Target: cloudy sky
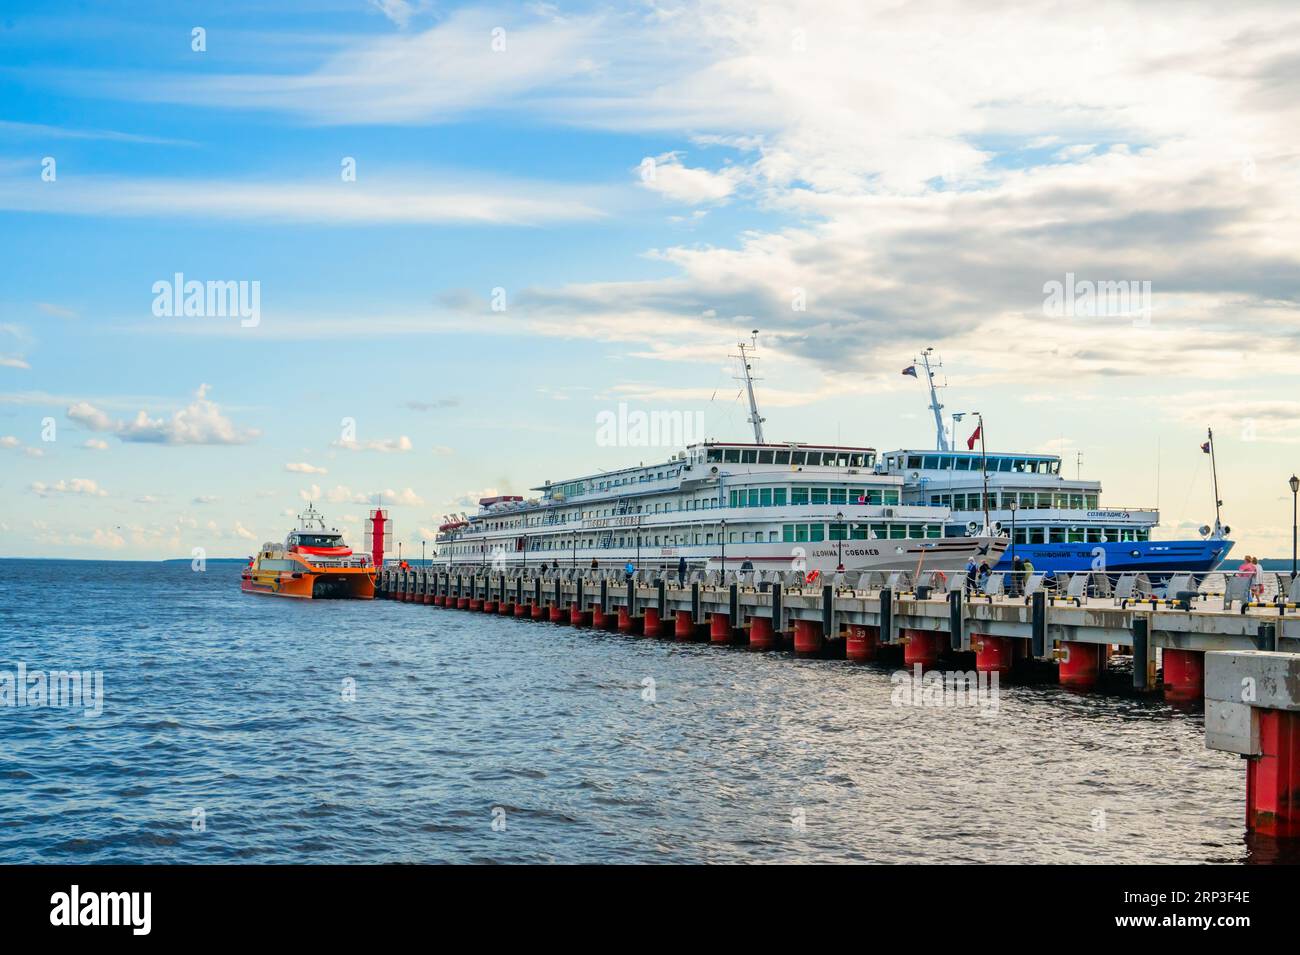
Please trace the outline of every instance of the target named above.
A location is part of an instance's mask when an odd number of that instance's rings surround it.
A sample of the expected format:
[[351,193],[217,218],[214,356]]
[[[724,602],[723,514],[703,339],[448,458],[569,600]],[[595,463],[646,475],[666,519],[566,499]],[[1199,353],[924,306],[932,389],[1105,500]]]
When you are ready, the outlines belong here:
[[[1290,555],[1290,474],[1300,468],[1300,9],[1293,4],[734,2],[477,6],[401,0],[308,0],[280,13],[264,3],[54,3],[0,20],[0,556],[141,557],[242,554],[284,534],[307,499],[360,542],[360,521],[376,499],[390,506],[407,553],[480,496],[663,456],[667,449],[610,447],[597,440],[596,415],[612,409],[700,412],[708,436],[741,439],[748,434],[732,361],[736,341],[760,329],[760,388],[769,438],[927,448],[933,440],[922,384],[898,373],[926,345],[943,355],[949,409],[983,411],[991,449],[1055,451],[1118,506],[1160,505],[1168,538],[1213,519],[1204,429],[1215,427],[1226,516],[1243,551]],[[249,316],[167,314],[158,287],[181,281],[247,283]],[[1051,309],[1045,288],[1076,282],[1137,283],[1124,307],[1078,299]]]

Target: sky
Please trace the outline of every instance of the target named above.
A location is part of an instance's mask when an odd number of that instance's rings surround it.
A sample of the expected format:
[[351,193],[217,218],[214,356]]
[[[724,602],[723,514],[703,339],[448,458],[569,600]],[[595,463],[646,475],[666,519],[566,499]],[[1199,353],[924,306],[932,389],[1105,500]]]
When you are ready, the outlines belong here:
[[[665,457],[674,449],[601,439],[602,413],[679,413],[719,440],[749,437],[735,346],[758,329],[757,387],[769,439],[925,449],[934,441],[923,383],[899,373],[927,346],[937,349],[948,410],[983,413],[989,450],[1061,453],[1066,473],[1103,482],[1103,505],[1161,507],[1161,537],[1191,536],[1214,516],[1205,431],[1214,428],[1224,515],[1242,554],[1290,556],[1292,473],[1300,469],[1300,9],[1293,4],[733,2],[483,5],[394,0],[267,3],[54,3],[0,6],[0,556],[144,559],[245,555],[286,533],[308,500],[359,547],[368,508],[388,506],[405,555],[418,554],[447,513],[473,510],[479,497]],[[189,310],[172,308],[177,278],[201,284]],[[244,312],[219,309],[226,289],[244,291]]]

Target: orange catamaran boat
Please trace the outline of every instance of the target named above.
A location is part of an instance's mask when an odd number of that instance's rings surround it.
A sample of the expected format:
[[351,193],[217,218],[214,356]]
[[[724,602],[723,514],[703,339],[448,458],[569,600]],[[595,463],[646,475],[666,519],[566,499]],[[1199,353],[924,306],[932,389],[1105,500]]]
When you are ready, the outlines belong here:
[[369,555],[354,555],[337,529],[327,529],[322,515],[309,504],[307,511],[299,517],[299,527],[290,533],[282,546],[267,542],[249,563],[242,576],[241,589],[246,592],[310,599],[334,598],[373,599],[375,587],[375,568]]

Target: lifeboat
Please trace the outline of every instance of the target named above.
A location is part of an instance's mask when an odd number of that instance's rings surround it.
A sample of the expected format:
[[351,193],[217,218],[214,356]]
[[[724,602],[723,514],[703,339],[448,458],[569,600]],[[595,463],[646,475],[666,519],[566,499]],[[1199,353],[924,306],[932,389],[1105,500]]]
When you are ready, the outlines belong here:
[[306,512],[299,516],[299,526],[288,534],[283,545],[266,543],[255,557],[251,558],[241,577],[241,588],[244,592],[308,599],[373,599],[375,590],[375,569],[368,555],[355,555],[337,529],[327,528],[322,517],[310,503]]

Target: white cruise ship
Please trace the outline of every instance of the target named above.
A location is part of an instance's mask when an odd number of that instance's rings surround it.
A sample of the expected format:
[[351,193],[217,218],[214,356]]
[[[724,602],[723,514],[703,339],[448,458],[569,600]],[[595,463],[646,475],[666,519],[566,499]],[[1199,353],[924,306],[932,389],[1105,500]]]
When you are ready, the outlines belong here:
[[923,570],[961,571],[970,559],[996,566],[1009,542],[1007,537],[984,534],[957,538],[944,536],[951,519],[949,507],[903,503],[903,476],[886,473],[873,448],[765,441],[750,374],[749,343],[740,345],[750,405],[754,442],[702,441],[658,463],[546,482],[534,497],[500,496],[481,499],[478,513],[447,521],[437,537],[437,560],[447,565],[591,567],[677,568],[683,559],[691,569],[816,571]]

